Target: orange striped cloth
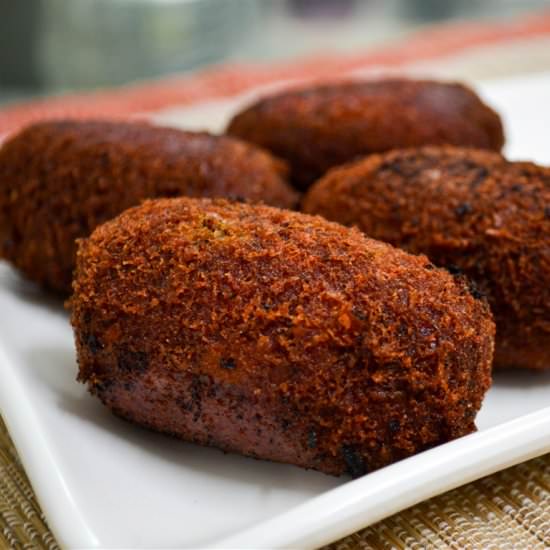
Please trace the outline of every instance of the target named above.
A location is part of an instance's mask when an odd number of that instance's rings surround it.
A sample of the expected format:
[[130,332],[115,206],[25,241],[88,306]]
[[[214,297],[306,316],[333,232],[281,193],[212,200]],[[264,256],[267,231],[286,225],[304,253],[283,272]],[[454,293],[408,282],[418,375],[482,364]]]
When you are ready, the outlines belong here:
[[416,66],[432,68],[434,63],[444,63],[449,59],[486,50],[498,59],[498,50],[502,50],[501,57],[508,57],[509,48],[538,42],[546,53],[540,61],[545,69],[550,69],[550,10],[545,10],[516,20],[490,23],[484,22],[455,23],[430,27],[398,43],[365,53],[344,56],[324,55],[283,64],[261,65],[230,64],[217,66],[185,75],[178,75],[158,80],[128,85],[123,87],[52,97],[11,105],[0,111],[0,136],[11,132],[28,123],[45,118],[66,117],[84,118],[99,117],[115,118],[149,114],[175,106],[187,106],[207,100],[221,99],[245,92],[253,88],[283,80],[310,80],[336,78],[353,71],[389,69],[403,70]]

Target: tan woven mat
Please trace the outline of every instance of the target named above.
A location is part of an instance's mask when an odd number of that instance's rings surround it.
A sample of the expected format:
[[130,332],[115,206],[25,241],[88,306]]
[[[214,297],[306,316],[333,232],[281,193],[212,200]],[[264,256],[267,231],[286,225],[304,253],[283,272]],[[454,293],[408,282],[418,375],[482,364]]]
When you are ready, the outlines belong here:
[[[432,548],[542,550],[550,547],[550,454],[501,472],[420,504],[326,547],[331,550],[378,549],[428,549]],[[55,549],[59,548],[46,523],[4,424],[0,418],[0,549]]]

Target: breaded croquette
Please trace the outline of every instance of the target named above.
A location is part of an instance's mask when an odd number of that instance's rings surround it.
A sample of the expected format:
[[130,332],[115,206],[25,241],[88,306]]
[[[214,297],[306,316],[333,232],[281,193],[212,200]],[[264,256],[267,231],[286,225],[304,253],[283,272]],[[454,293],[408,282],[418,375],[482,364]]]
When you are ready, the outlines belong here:
[[449,144],[490,149],[498,152],[504,144],[503,128],[499,116],[470,89],[461,84],[392,78],[372,81],[350,81],[287,91],[262,99],[236,115],[229,124],[228,133],[264,147],[289,162],[291,169],[291,180],[299,189],[305,189],[330,168],[369,154],[397,148],[436,144]]
[[467,275],[488,299],[496,321],[495,367],[550,368],[550,169],[527,162],[509,162],[497,153],[449,147],[427,147],[383,153],[331,171],[311,188],[304,200],[303,210],[351,226],[356,226],[371,237],[385,241],[414,253],[425,253],[434,264]]
[[90,237],[80,241],[71,308],[79,362],[79,379],[116,414],[138,424],[194,442],[258,458],[289,463],[337,475],[345,473],[357,476],[473,431],[475,415],[490,384],[494,326],[487,303],[474,297],[465,282],[434,266],[423,256],[414,256],[367,237],[359,231],[297,212],[220,200],[181,198],[149,201],[96,228]]
[[0,256],[10,261],[28,277],[44,286],[62,293],[69,293],[76,252],[75,239],[88,236],[96,226],[147,198],[181,196],[242,198],[254,202],[260,201],[280,207],[294,207],[298,197],[287,182],[287,168],[284,162],[253,146],[236,139],[157,127],[142,123],[95,121],[49,121],[30,126],[6,142],[0,150]]

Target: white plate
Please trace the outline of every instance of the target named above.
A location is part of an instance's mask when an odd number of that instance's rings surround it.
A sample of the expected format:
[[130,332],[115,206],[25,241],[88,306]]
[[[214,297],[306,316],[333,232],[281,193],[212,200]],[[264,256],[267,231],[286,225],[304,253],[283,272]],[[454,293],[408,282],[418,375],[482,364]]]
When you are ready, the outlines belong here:
[[[550,407],[550,373],[511,372],[498,373],[478,418],[479,432],[421,454],[354,481],[335,478],[291,466],[262,462],[184,443],[140,429],[114,417],[75,380],[76,369],[71,330],[61,304],[37,291],[2,263],[0,267],[0,407],[50,525],[62,545],[71,548],[171,548],[215,546],[229,548],[313,547],[324,544],[428,497],[510,465],[550,451]],[[524,80],[495,83],[479,88],[485,97],[504,114],[509,136],[509,155],[550,163],[548,143],[550,74]],[[204,105],[199,108],[174,110],[164,113],[158,120],[197,127],[218,128],[243,98]]]

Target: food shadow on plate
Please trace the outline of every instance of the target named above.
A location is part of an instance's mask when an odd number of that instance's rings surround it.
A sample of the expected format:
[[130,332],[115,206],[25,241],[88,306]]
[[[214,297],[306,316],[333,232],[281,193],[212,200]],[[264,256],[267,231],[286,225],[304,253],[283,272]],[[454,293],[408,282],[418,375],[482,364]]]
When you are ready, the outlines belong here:
[[69,313],[64,307],[65,297],[45,290],[35,283],[26,279],[5,261],[0,260],[0,288],[12,294],[19,300],[33,306],[44,308],[55,314],[68,318]]
[[495,369],[493,372],[493,387],[503,388],[526,389],[537,387],[546,386],[550,389],[550,368],[543,370],[532,370],[520,368],[514,369],[511,368],[507,369]]
[[314,471],[308,471],[294,466],[249,458],[233,453],[224,453],[219,449],[192,444],[148,429],[129,422],[114,415],[95,397],[89,394],[83,385],[76,381],[77,369],[74,349],[67,347],[36,347],[28,350],[25,360],[30,364],[41,365],[35,371],[38,379],[54,393],[57,405],[65,412],[136,448],[143,452],[153,455],[155,460],[167,461],[178,467],[192,470],[207,476],[227,479],[257,487],[265,486],[265,490],[273,490],[309,492],[313,495],[337,486],[349,479],[345,477],[338,478]]
[[493,383],[483,402],[481,409],[476,417],[476,424],[479,430],[485,430],[545,408],[550,405],[550,370],[538,371],[523,369],[508,369],[502,370],[496,369],[493,373]]

